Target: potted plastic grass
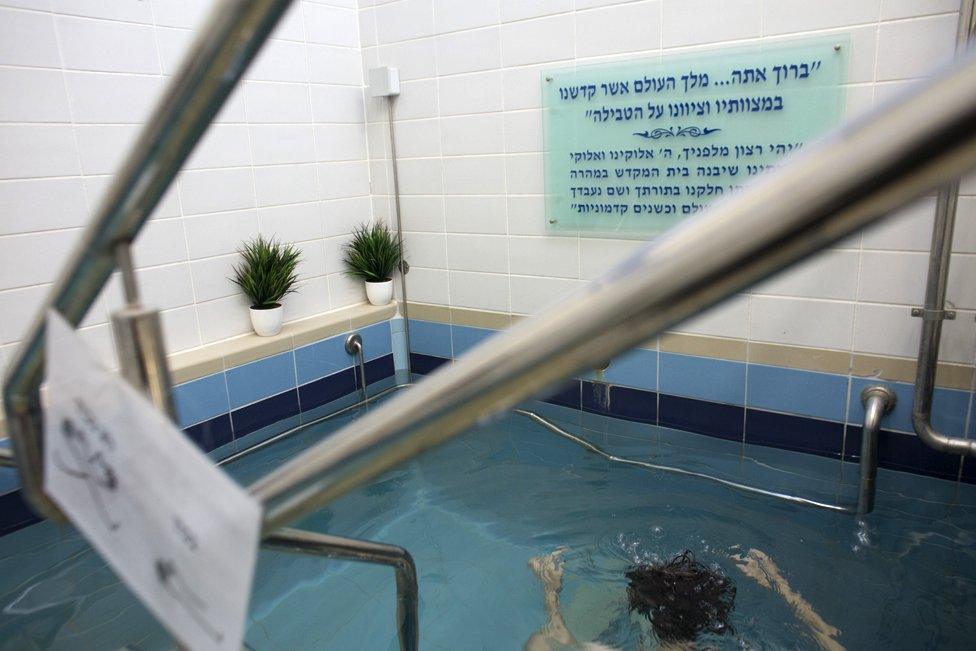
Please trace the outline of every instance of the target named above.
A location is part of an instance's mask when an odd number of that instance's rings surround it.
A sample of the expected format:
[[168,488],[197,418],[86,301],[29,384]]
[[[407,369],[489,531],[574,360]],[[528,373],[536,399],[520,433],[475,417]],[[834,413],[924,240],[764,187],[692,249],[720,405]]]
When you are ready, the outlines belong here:
[[234,267],[234,277],[230,279],[238,285],[251,302],[250,315],[252,326],[258,336],[273,336],[281,331],[283,320],[283,309],[281,302],[284,296],[295,291],[294,287],[298,279],[296,270],[302,254],[291,245],[284,245],[274,240],[265,240],[262,235],[243,244],[239,252],[243,260]]
[[348,274],[364,280],[368,301],[374,305],[386,305],[391,302],[393,295],[393,275],[402,260],[402,249],[398,240],[389,230],[385,224],[362,224],[353,233],[353,238],[345,247],[344,261],[348,269]]

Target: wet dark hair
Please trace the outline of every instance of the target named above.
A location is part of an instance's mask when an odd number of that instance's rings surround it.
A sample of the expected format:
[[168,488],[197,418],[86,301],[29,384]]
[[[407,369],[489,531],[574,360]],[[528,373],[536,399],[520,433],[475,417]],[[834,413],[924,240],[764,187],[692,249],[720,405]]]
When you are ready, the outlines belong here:
[[627,591],[630,611],[635,611],[648,618],[658,638],[664,642],[692,641],[704,633],[734,633],[729,618],[733,609],[736,587],[729,578],[697,561],[690,551],[686,550],[665,563],[635,566],[625,574],[629,581]]

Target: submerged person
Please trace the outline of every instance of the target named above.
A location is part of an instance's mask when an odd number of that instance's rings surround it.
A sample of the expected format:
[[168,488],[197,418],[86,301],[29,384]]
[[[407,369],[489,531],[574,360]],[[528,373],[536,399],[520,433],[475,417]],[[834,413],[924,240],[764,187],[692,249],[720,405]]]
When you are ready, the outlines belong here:
[[[628,612],[642,615],[649,623],[662,649],[694,649],[696,640],[704,634],[734,634],[730,620],[736,593],[734,582],[722,573],[695,560],[692,553],[687,550],[664,563],[636,566],[626,572]],[[564,569],[562,557],[567,548],[563,547],[548,555],[533,558],[528,563],[543,585],[547,623],[529,638],[525,646],[526,651],[549,651],[565,648],[593,651],[615,651],[626,648],[646,649],[650,641],[630,622],[615,621],[593,642],[581,642],[571,633],[562,616],[559,599]],[[761,551],[751,550],[747,555],[732,556],[741,571],[761,585],[782,595],[800,619],[809,626],[817,644],[827,651],[840,651],[844,648],[834,639],[839,631],[826,623],[800,595],[792,590],[774,562]]]

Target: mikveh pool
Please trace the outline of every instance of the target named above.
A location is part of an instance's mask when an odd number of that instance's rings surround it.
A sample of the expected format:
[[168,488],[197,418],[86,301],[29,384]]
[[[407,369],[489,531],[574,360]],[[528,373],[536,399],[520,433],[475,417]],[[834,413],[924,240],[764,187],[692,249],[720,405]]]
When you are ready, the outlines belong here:
[[[829,647],[797,613],[797,602],[743,573],[736,559],[756,549],[774,562],[790,589],[834,632],[829,642],[850,649],[970,648],[976,629],[976,488],[881,469],[876,511],[865,519],[752,496],[701,480],[615,464],[557,436],[523,416],[513,414],[472,431],[392,472],[300,522],[302,528],[402,545],[414,555],[419,574],[422,649],[519,649],[546,622],[541,585],[526,563],[565,545],[565,571],[561,602],[567,626],[579,640],[596,640],[615,627],[629,628],[628,648],[658,646],[645,622],[627,612],[625,571],[635,563],[667,559],[685,549],[730,577],[737,587],[731,634],[703,637],[701,648],[812,649]],[[43,523],[0,539],[0,649],[171,649],[172,641],[75,531]],[[250,649],[395,649],[393,573],[387,568],[262,551],[257,569],[246,642]],[[534,403],[531,408],[618,455],[670,464],[824,501],[851,504],[856,494],[856,469],[823,458],[746,445]],[[244,485],[357,416],[352,413],[310,427],[224,467]]]

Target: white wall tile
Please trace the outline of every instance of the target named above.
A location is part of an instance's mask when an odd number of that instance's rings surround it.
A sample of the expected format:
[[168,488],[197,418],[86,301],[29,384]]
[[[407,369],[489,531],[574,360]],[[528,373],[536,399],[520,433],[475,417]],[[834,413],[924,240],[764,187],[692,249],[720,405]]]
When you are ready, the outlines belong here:
[[505,112],[504,117],[505,143],[505,151],[509,153],[516,153],[539,152],[543,151],[543,126],[541,110],[528,110],[530,111]]
[[312,126],[303,125],[253,125],[248,128],[253,164],[258,165],[276,165],[292,163],[311,163],[317,161],[315,141]]
[[161,317],[165,349],[170,354],[199,346],[201,343],[197,313],[195,306],[189,306],[161,312]]
[[331,308],[336,309],[365,301],[365,288],[362,282],[352,278],[344,273],[336,273],[328,276],[328,285],[331,301]]
[[320,240],[324,237],[322,216],[323,212],[322,204],[316,202],[264,207],[258,209],[260,232],[267,237],[276,239],[282,242],[301,242],[309,240]]
[[517,276],[512,275],[511,280],[511,311],[517,314],[534,314],[542,311],[564,300],[571,294],[579,289],[582,285],[579,281],[556,278]]
[[59,126],[0,125],[0,179],[9,179],[38,177],[75,175],[81,172],[76,144],[70,127]]
[[500,10],[501,20],[507,22],[572,11],[573,7],[573,0],[500,0]]
[[329,46],[309,45],[307,50],[309,73],[309,81],[316,83],[341,84],[358,86],[363,83],[362,62],[358,51],[353,49]]
[[395,122],[397,157],[413,158],[435,156],[441,156],[441,136],[439,122],[434,119],[421,120],[399,121]]
[[519,109],[536,108],[541,108],[541,80],[544,70],[549,66],[537,66],[533,67],[504,68],[502,78],[502,84],[505,109],[510,111]]
[[[828,250],[783,272],[753,288],[753,293],[786,296],[799,296],[815,298],[853,300],[858,283],[858,268],[860,257],[858,251],[844,250]],[[859,289],[864,289],[863,281]]]
[[219,255],[224,255],[236,252],[240,247],[241,243],[257,236],[259,231],[257,213],[253,210],[227,212],[188,218],[184,220],[189,257],[195,259]]
[[729,299],[674,327],[675,331],[694,334],[749,339],[750,335],[750,303],[757,299],[753,297],[739,295]]
[[316,80],[311,77],[310,62],[314,60],[309,56],[314,48],[319,50],[322,46],[308,46],[308,54],[303,44],[288,41],[271,39],[266,42],[244,74],[245,79],[253,80],[291,82],[303,82]]
[[506,234],[507,230],[507,217],[506,198],[502,196],[446,196],[443,203],[447,232],[460,233]]
[[[623,4],[576,13],[576,57],[583,57],[649,50],[661,48],[661,0],[645,0],[641,2]],[[670,34],[684,34],[680,15],[665,33]],[[696,12],[695,30],[705,30],[708,25],[703,25],[704,14]],[[759,25],[757,20],[757,34]]]
[[53,17],[49,14],[0,8],[0,64],[58,68],[61,65]]
[[80,123],[117,123],[140,124],[147,118],[159,96],[161,85],[159,78],[139,75],[115,74],[91,72],[66,72],[65,75],[74,121]]
[[150,24],[154,21],[150,4],[146,2],[105,2],[101,0],[53,0],[52,9],[57,13],[130,22]]
[[198,303],[197,310],[202,342],[205,344],[252,332],[248,310],[249,306],[246,299],[240,293],[229,297]]
[[502,194],[506,191],[505,182],[505,156],[471,156],[469,157],[455,157],[444,159],[444,194]]
[[503,153],[504,149],[504,124],[503,115],[496,113],[448,118],[440,119],[440,138],[443,155],[448,156]]
[[62,73],[56,70],[21,68],[0,68],[0,87],[3,91],[0,95],[0,122],[69,122],[71,117]]
[[75,128],[75,134],[83,173],[87,175],[94,175],[113,174],[117,171],[131,147],[134,143],[139,131],[137,125],[81,125]]
[[513,195],[507,197],[508,225],[509,233],[513,235],[544,235],[546,231],[546,222],[544,197],[539,195],[525,195],[521,196]]
[[[853,347],[855,351],[881,355],[890,355],[912,358],[917,358],[921,325],[920,319],[910,316],[909,310],[902,306],[863,303],[857,305],[856,326]],[[944,321],[940,352],[940,360],[967,364],[971,364],[974,356],[974,342],[971,312],[961,312],[955,321]]]
[[233,167],[250,165],[252,161],[248,144],[248,130],[246,126],[235,124],[212,124],[185,164],[183,169],[193,169],[223,167]]
[[961,4],[956,0],[882,0],[881,20],[887,20],[907,18],[932,14],[954,12],[959,10]]
[[504,24],[501,29],[501,52],[503,65],[512,66],[570,59],[575,55],[575,17],[569,13],[521,22]]
[[279,165],[254,168],[254,181],[257,206],[268,206],[315,201],[320,198],[316,168],[316,164]]
[[937,66],[951,60],[954,56],[957,19],[956,15],[944,15],[911,20],[883,23],[879,30],[877,73],[877,79],[884,80],[903,79],[928,75]]
[[229,168],[225,169],[188,171],[181,174],[180,197],[184,214],[189,215],[254,207],[254,184],[250,168]]
[[484,0],[480,2],[470,2],[470,0],[433,0],[434,24],[436,32],[441,33],[475,28],[499,24],[499,6],[497,0]]
[[330,124],[316,126],[314,130],[314,148],[317,161],[344,161],[365,160],[367,156],[366,132],[361,125],[353,124]]
[[401,218],[404,229],[412,231],[445,232],[445,198],[438,196],[407,196],[401,198]]
[[872,22],[879,18],[881,0],[821,0],[815,4],[802,0],[777,0],[773,2],[765,2],[765,34],[778,34],[813,30]]
[[318,163],[318,170],[321,199],[338,199],[366,195],[370,193],[369,177],[367,172],[368,165],[365,161],[355,162]]
[[378,65],[384,65],[398,68],[402,81],[432,77],[437,75],[436,52],[433,38],[429,38],[378,47]]
[[[575,279],[579,277],[580,261],[579,244],[577,238],[547,237],[511,237],[509,241],[510,273],[514,275],[529,276],[544,276]],[[513,301],[515,294],[515,283],[513,279]]]
[[406,277],[407,294],[410,301],[445,305],[450,305],[449,290],[449,274],[446,270],[418,268],[412,268]]
[[445,235],[440,233],[405,232],[404,237],[404,247],[405,257],[412,267],[419,267],[443,269],[447,268],[447,251]]
[[447,257],[450,270],[490,272],[497,273],[508,273],[508,238],[502,236],[484,235],[450,234],[447,238]]
[[438,195],[443,193],[444,186],[442,175],[442,164],[440,159],[428,158],[419,158],[417,159],[403,159],[398,162],[398,169],[401,194],[406,195],[416,194],[423,195]]
[[291,123],[312,122],[308,85],[300,84],[256,82],[244,82],[244,98],[248,122],[256,123]]
[[501,60],[501,46],[498,26],[476,30],[442,35],[435,38],[438,73],[444,75],[472,72],[497,68]]
[[450,271],[449,276],[451,306],[506,312],[510,311],[509,277],[507,275],[456,271]]
[[445,116],[489,112],[501,110],[502,106],[502,74],[496,71],[481,73],[447,77],[439,79],[439,99],[440,115]]
[[285,297],[282,302],[284,309],[284,317],[286,322],[309,317],[327,311],[331,308],[328,279],[323,276],[303,280],[296,285],[296,292]]
[[195,29],[201,25],[212,7],[212,3],[199,0],[153,0],[152,7],[157,25]]
[[750,333],[751,339],[760,341],[845,350],[851,348],[852,338],[854,303],[845,302],[764,296],[752,296],[750,316]]
[[402,0],[398,2],[378,6],[375,10],[378,40],[382,44],[431,36],[434,32],[432,0]]
[[362,124],[365,120],[363,101],[363,92],[361,88],[342,86],[313,85],[309,87],[312,111],[312,117],[315,122]]
[[580,238],[579,244],[580,248],[580,270],[581,278],[589,280],[599,277],[621,263],[630,256],[644,243],[636,240],[619,240]]
[[437,80],[404,81],[401,85],[401,94],[395,101],[395,120],[405,120],[435,117],[438,113]]
[[144,267],[184,262],[188,259],[186,240],[182,219],[158,219],[152,220],[145,225],[137,237],[132,252],[132,257],[136,267]]
[[161,71],[152,27],[105,20],[58,16],[56,22],[64,64],[67,69],[99,71],[157,74]]
[[7,181],[0,181],[0,235],[33,232],[82,226],[87,220],[87,208],[84,182],[79,178],[51,178],[49,179],[30,179]]
[[302,3],[302,8],[304,12],[304,27],[306,40],[310,43],[351,47],[359,47],[359,27],[356,12],[350,10],[322,5],[314,3]]
[[[77,242],[81,233],[79,229],[66,230],[6,236],[0,237],[0,259],[3,263],[0,267],[0,287],[14,288],[51,282],[55,280],[60,270],[58,266],[51,264],[51,260],[65,260],[71,249]],[[45,255],[37,255],[42,250]]]
[[511,194],[543,194],[545,190],[543,177],[544,171],[544,166],[542,154],[517,154],[506,156],[505,162],[507,181],[507,191]]

